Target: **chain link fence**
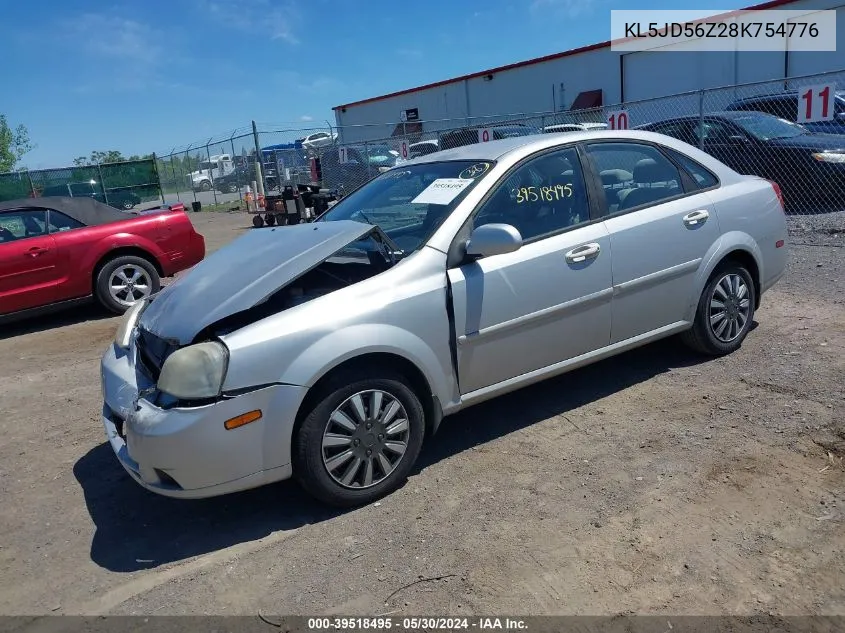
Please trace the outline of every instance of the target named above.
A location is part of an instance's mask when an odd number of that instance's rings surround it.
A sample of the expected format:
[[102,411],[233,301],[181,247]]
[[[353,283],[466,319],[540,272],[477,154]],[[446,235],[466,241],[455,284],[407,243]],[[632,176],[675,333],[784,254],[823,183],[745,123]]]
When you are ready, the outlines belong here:
[[782,187],[790,215],[809,216],[840,211],[837,222],[842,223],[845,212],[845,70],[814,75],[701,90],[585,110],[510,114],[469,118],[374,124],[341,127],[301,128],[258,124],[232,132],[231,136],[177,149],[157,159],[165,199],[238,208],[256,177],[255,157],[260,154],[266,195],[272,196],[287,186],[307,185],[331,190],[341,197],[383,172],[406,160],[441,150],[508,137],[592,129],[644,129],[673,136],[704,150],[739,172],[771,179]]
[[162,196],[155,159],[139,160],[42,170],[34,170],[0,174],[0,201],[49,196],[91,197],[117,208],[128,210],[144,203],[162,201]]

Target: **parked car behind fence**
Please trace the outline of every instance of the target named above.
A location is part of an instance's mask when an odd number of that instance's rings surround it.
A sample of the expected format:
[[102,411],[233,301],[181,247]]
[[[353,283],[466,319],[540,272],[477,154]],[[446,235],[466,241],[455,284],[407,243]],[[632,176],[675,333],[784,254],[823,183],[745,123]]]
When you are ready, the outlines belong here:
[[641,129],[668,135],[698,147],[740,173],[759,176],[777,182],[782,189],[788,208],[803,204],[824,201],[842,202],[845,198],[845,135],[815,134],[803,127],[772,115],[755,111],[727,111],[710,113],[703,116],[681,117],[647,125]]

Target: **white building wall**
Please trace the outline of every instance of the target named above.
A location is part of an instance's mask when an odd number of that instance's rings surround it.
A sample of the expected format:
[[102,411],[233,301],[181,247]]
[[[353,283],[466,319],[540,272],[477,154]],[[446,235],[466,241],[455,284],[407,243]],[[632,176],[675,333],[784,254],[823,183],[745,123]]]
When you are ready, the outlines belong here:
[[[667,97],[681,93],[785,78],[785,71],[791,77],[845,69],[845,2],[841,0],[799,0],[779,8],[786,10],[837,9],[837,52],[790,52],[788,56],[783,52],[715,52],[667,51],[619,52],[606,47],[495,73],[491,80],[476,77],[336,110],[336,119],[344,143],[350,143],[387,138],[392,134],[403,110],[417,108],[426,133],[483,122],[472,118],[559,111],[566,111],[580,91],[602,89],[605,106],[621,103],[623,97],[633,125],[698,110],[700,96]],[[729,89],[706,95],[705,106],[710,110],[720,107],[737,97],[774,89],[775,83]]]

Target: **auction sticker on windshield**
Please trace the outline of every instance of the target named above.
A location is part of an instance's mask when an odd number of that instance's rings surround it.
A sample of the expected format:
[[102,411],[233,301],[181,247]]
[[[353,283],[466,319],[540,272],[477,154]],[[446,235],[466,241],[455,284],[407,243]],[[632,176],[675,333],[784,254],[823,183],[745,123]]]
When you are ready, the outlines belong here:
[[440,178],[435,180],[415,198],[410,202],[413,204],[431,204],[446,205],[452,202],[463,190],[474,182],[473,180],[454,178]]

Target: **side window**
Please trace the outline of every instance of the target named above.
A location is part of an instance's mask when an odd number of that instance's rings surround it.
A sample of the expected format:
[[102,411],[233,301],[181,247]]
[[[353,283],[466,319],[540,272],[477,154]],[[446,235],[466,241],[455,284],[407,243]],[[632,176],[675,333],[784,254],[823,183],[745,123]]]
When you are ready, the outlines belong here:
[[514,226],[526,241],[576,225],[589,220],[589,208],[584,178],[577,152],[574,148],[567,148],[529,160],[517,169],[503,182],[498,185],[495,191],[474,218],[474,227],[494,223],[502,223]]
[[664,148],[678,164],[691,175],[700,188],[704,189],[718,185],[718,178],[702,165],[680,152],[668,148]]
[[677,167],[658,150],[652,146],[635,143],[613,143],[596,143],[587,145],[587,150],[601,176],[607,207],[604,211],[608,214],[624,211],[645,205],[653,205],[680,195],[684,193],[680,172]]
[[718,143],[722,143],[727,142],[732,134],[736,134],[728,126],[721,122],[713,120],[704,121],[700,129],[700,134],[703,138],[703,142]]
[[52,233],[65,231],[84,227],[85,225],[78,221],[64,214],[54,210],[50,210],[48,215],[49,221],[49,232]]
[[797,118],[797,100],[793,98],[774,99],[762,102],[762,110],[777,117],[785,119],[789,121],[795,122]]
[[677,139],[692,145],[697,145],[698,141],[693,124],[688,121],[681,121],[656,127],[654,131]]
[[0,243],[15,241],[32,237],[44,236],[47,232],[46,217],[46,211],[42,209],[28,209],[4,212],[0,214]]

